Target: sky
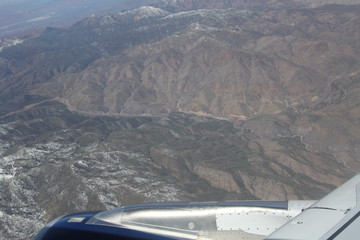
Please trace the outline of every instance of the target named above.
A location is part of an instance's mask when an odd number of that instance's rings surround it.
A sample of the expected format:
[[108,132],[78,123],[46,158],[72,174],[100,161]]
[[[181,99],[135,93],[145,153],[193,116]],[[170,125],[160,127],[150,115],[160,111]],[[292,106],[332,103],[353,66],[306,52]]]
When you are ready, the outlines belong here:
[[31,3],[36,4],[44,2],[50,2],[53,0],[0,0],[0,5],[16,5],[26,3]]

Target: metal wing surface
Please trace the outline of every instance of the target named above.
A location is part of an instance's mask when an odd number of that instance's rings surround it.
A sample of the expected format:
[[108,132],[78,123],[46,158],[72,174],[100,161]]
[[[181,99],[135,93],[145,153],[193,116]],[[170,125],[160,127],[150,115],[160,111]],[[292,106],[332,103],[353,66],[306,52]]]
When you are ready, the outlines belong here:
[[358,174],[341,186],[305,210],[280,228],[265,239],[268,240],[310,240],[314,239],[327,240],[339,240],[360,239],[360,175]]

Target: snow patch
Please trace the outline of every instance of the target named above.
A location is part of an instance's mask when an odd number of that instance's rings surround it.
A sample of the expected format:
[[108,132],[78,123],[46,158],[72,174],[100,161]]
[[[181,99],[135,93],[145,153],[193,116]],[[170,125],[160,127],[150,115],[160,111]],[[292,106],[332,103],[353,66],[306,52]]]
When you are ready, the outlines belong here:
[[0,126],[0,135],[5,135],[9,134],[9,131],[14,129],[13,128],[13,127],[10,126],[10,124],[3,124],[1,125]]
[[183,18],[194,17],[198,16],[202,18],[205,17],[214,17],[218,18],[221,17],[226,18],[229,14],[229,12],[225,10],[218,10],[200,9],[202,10],[197,10],[182,12],[171,14],[163,18],[164,19],[179,19]]
[[55,142],[48,142],[48,143],[36,145],[37,148],[40,149],[41,149],[49,151],[53,151],[60,150],[63,146],[62,144]]
[[137,21],[148,18],[157,17],[163,17],[168,15],[169,13],[161,9],[149,6],[144,6],[137,9],[125,12],[122,12],[117,15],[122,16],[130,15],[131,16]]
[[161,16],[169,14],[165,11],[161,9],[149,6],[144,6],[138,9],[138,14],[142,15],[143,18]]
[[0,52],[5,48],[19,44],[23,42],[23,40],[17,39],[0,39]]
[[148,179],[147,178],[135,177],[134,176],[133,180],[138,183],[140,184],[144,184],[148,182]]
[[14,178],[14,175],[8,174],[4,174],[0,173],[0,180],[9,180]]
[[36,148],[24,148],[22,149],[21,149],[14,154],[9,155],[2,158],[2,162],[8,163],[16,160],[23,159],[35,159],[39,160],[44,158],[45,156],[46,155],[50,153],[50,151],[44,150],[40,150]]
[[116,23],[115,19],[111,16],[107,15],[105,16],[101,19],[100,24],[102,26],[107,25],[114,24]]
[[173,13],[175,14],[170,14],[164,17],[163,20],[173,20],[187,18],[195,18],[202,19],[206,18],[221,24],[225,26],[229,25],[227,20],[233,18],[231,17],[236,17],[240,16],[245,18],[249,17],[252,13],[252,12],[248,10],[226,9],[228,10],[219,9],[215,10],[207,9],[204,9],[200,10],[196,10],[183,12]]

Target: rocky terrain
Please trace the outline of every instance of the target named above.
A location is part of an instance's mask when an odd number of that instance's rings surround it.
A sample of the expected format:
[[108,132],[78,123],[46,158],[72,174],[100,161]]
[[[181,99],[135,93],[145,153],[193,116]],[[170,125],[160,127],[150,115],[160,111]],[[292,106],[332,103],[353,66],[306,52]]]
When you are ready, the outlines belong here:
[[76,211],[110,209],[118,206],[144,202],[169,201],[196,201],[250,199],[300,199],[319,198],[339,184],[351,173],[330,154],[313,152],[308,151],[299,137],[284,136],[273,139],[262,138],[242,129],[236,128],[228,121],[181,113],[172,113],[165,117],[112,117],[86,116],[70,112],[61,102],[45,101],[19,113],[9,115],[1,119],[0,140],[1,138],[0,206],[2,239],[27,239],[40,229],[47,222],[60,215]]
[[120,205],[154,201],[198,201],[248,199],[318,199],[359,171],[360,61],[360,5],[322,5],[323,1],[249,1],[177,0],[173,1],[158,1],[148,6],[120,13],[89,17],[67,29],[49,28],[40,36],[3,49],[0,56],[0,235],[4,239],[28,239],[46,222],[57,216],[75,211],[115,208]]

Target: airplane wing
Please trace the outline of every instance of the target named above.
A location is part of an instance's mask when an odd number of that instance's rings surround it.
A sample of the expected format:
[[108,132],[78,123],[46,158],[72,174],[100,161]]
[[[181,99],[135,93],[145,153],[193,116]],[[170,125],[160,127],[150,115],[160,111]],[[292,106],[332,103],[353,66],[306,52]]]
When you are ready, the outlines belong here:
[[266,240],[308,240],[312,239],[327,240],[343,240],[356,239],[360,238],[360,175],[358,174],[341,186],[320,200],[310,207],[304,210],[303,212],[266,238]]
[[108,211],[92,213],[85,213],[73,214],[59,218],[47,224],[34,240],[73,240],[86,239],[117,240],[121,239],[142,240],[230,240],[316,240],[346,240],[359,238],[360,234],[360,175],[357,175],[319,201],[246,201],[183,203],[155,203],[126,206]]

